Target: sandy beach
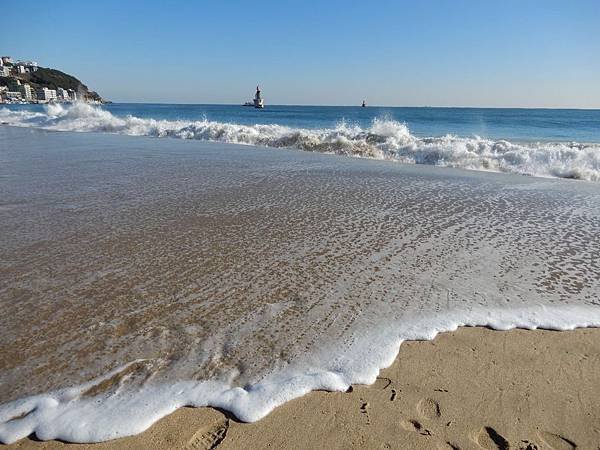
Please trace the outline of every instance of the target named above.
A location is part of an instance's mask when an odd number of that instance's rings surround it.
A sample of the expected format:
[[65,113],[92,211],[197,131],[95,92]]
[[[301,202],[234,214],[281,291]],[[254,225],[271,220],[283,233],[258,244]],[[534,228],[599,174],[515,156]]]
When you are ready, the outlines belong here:
[[168,416],[140,435],[97,444],[66,444],[54,441],[42,442],[26,439],[7,447],[11,449],[146,449],[150,448],[181,449],[304,448],[445,449],[540,449],[598,449],[600,442],[600,400],[597,387],[600,382],[600,329],[580,329],[562,332],[539,330],[495,331],[483,328],[461,328],[456,331],[440,334],[434,341],[412,341],[403,343],[398,358],[392,366],[382,371],[372,386],[355,385],[347,392],[314,392],[285,404],[260,421],[251,424],[241,423],[228,415],[210,408],[183,408]]
[[494,450],[600,450],[600,58],[600,1],[457,2],[234,2],[180,2],[104,0],[100,3],[55,0],[48,12],[19,1],[2,10],[0,57],[0,449],[129,450],[317,449]]

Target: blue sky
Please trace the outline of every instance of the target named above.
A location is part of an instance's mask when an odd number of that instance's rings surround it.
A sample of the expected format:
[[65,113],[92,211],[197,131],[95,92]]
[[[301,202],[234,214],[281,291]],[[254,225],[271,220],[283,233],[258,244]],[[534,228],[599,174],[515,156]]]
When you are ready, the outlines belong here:
[[122,1],[104,0],[95,2],[58,0],[35,2],[13,2],[3,10],[0,31],[0,53],[37,61],[42,65],[72,73],[109,100],[120,101],[191,103],[239,103],[251,98],[255,84],[260,83],[268,104],[357,104],[365,97],[370,105],[386,105],[569,107],[600,108],[600,0],[520,0],[484,1],[468,0],[352,2],[348,1]]

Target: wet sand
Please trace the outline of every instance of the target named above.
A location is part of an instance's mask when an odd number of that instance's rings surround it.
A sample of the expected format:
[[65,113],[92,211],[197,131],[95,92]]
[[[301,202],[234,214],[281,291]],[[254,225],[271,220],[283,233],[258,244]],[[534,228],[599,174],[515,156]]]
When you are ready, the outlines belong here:
[[440,334],[434,341],[408,341],[402,344],[399,356],[391,367],[382,371],[373,386],[352,386],[351,392],[314,392],[285,404],[260,421],[251,424],[241,423],[221,412],[210,408],[183,408],[168,416],[140,435],[92,445],[26,440],[5,448],[32,449],[69,448],[78,449],[190,449],[295,448],[454,449],[598,449],[600,444],[600,343],[600,329],[580,329],[562,332],[539,330],[494,331],[483,328],[461,328],[454,332]]
[[[137,432],[184,405],[217,405],[248,421],[256,420],[276,406],[312,390],[345,390],[351,383],[371,383],[380,367],[390,365],[402,340],[427,338],[460,325],[573,327],[600,325],[598,256],[600,252],[600,185],[375,161],[286,150],[86,133],[58,133],[0,127],[0,202],[0,404],[2,441],[11,443],[36,431],[41,438],[96,442]],[[308,417],[319,417],[307,404],[315,398],[354,399],[357,395],[317,394],[287,404],[261,422],[265,426],[284,411],[307,410]],[[363,418],[373,424],[372,400],[359,397],[358,416],[346,419],[357,430]],[[416,434],[408,416],[399,432],[420,439],[443,432],[420,422]],[[397,381],[426,379],[418,358]],[[478,384],[487,378],[482,369],[462,370],[461,377]],[[320,422],[306,437],[314,440],[320,426],[336,429],[336,420]],[[436,364],[441,383],[454,361]],[[579,365],[569,369],[560,364],[556,369],[580,379]],[[466,345],[487,352],[487,340]],[[235,443],[234,420],[226,442]],[[344,404],[340,417],[357,409]],[[207,413],[182,411],[171,417]],[[56,390],[81,385],[64,395]],[[20,404],[19,399],[37,394],[41,395]],[[255,425],[238,428],[249,435]],[[284,420],[277,433],[294,421]],[[505,395],[489,402],[503,402]]]

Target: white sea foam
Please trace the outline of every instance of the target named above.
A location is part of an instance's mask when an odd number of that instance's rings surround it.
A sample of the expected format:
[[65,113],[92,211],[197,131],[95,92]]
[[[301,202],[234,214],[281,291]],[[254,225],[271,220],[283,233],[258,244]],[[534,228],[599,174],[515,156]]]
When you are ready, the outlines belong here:
[[437,317],[424,318],[405,327],[399,334],[397,330],[381,330],[352,349],[352,353],[342,360],[331,360],[331,355],[325,352],[315,358],[315,367],[302,367],[292,366],[285,370],[268,376],[256,385],[235,388],[226,382],[212,381],[199,382],[182,381],[167,385],[149,385],[138,391],[120,391],[104,397],[84,397],[84,392],[128,367],[122,367],[102,377],[78,387],[30,397],[0,406],[0,442],[12,443],[33,433],[41,440],[59,439],[71,442],[99,442],[140,433],[161,418],[184,406],[202,407],[208,405],[228,410],[244,421],[251,422],[261,419],[278,406],[313,390],[346,391],[351,384],[370,384],[374,382],[380,370],[392,364],[404,340],[431,340],[440,332],[456,330],[459,326],[487,326],[501,331],[513,328],[569,330],[579,327],[600,326],[600,316],[596,308],[581,306],[525,308],[516,310],[502,309],[478,309],[470,311],[457,311]]
[[418,137],[412,134],[405,124],[391,120],[375,119],[367,129],[342,123],[331,129],[303,129],[271,124],[243,125],[205,120],[199,121],[173,121],[137,118],[132,116],[118,117],[99,107],[77,102],[73,106],[47,105],[44,113],[0,109],[0,121],[14,126],[28,126],[61,131],[86,131],[105,132],[139,136],[168,137],[265,146],[279,148],[283,147],[399,161],[403,163],[425,164],[478,170],[497,171],[528,175],[570,178],[600,182],[600,144],[587,144],[572,142],[513,143],[506,140],[493,140],[477,137],[460,137],[449,135],[438,137]]

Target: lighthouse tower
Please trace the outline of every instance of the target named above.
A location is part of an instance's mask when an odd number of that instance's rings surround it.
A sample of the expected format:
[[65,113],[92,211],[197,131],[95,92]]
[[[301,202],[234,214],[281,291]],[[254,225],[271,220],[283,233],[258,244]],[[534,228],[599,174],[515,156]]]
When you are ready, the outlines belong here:
[[261,92],[259,86],[257,85],[256,89],[256,93],[253,101],[255,109],[256,108],[264,108],[264,103],[262,98],[261,97]]

